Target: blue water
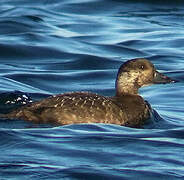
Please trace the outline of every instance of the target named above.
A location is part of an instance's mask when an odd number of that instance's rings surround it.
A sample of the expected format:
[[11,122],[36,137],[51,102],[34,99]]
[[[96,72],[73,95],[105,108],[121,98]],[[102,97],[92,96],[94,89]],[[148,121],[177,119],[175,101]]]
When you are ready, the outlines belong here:
[[115,180],[119,179],[146,180],[165,179],[170,180],[184,178],[184,94],[183,88],[184,74],[184,3],[180,1],[160,1],[86,0],[39,0],[35,1],[15,0],[1,0],[0,15],[0,113],[8,112],[21,105],[47,97],[51,95],[71,91],[89,91],[109,96],[114,94],[114,83],[118,67],[127,60],[132,58],[145,57],[151,60],[159,71],[180,81],[178,84],[158,85],[141,88],[140,93],[152,106],[155,111],[154,120],[143,129],[136,129],[116,125],[94,124],[84,124],[55,127],[51,125],[33,124],[19,120],[1,119],[0,124],[0,180],[16,180],[24,179],[45,180],[50,179]]

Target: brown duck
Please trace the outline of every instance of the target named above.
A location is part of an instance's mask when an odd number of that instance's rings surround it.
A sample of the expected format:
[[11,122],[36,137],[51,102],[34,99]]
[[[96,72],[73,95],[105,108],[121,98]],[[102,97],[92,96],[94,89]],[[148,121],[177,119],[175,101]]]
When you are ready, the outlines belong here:
[[112,97],[106,97],[101,95],[95,94],[88,92],[77,92],[61,94],[49,97],[40,101],[29,104],[15,110],[7,114],[3,115],[3,117],[13,119],[21,119],[38,123],[50,123],[58,125],[62,125],[78,123],[108,123],[122,125],[132,127],[141,127],[150,116],[151,114],[151,109],[149,105],[138,93],[138,89],[144,86],[154,84],[168,83],[177,82],[155,70],[154,66],[149,60],[142,58],[135,59],[130,60],[121,65],[118,72],[115,85],[116,89],[116,94]]

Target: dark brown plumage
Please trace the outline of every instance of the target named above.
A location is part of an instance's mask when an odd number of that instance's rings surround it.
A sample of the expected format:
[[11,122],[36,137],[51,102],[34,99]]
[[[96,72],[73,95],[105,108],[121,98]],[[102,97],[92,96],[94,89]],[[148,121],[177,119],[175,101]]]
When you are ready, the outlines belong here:
[[119,69],[116,80],[116,95],[112,97],[107,97],[100,95],[87,92],[80,92],[68,93],[49,97],[40,101],[32,103],[28,105],[22,107],[8,114],[4,115],[4,117],[9,118],[16,118],[34,122],[39,123],[51,123],[61,125],[77,123],[108,123],[122,125],[132,127],[141,127],[144,123],[150,116],[150,107],[138,93],[138,89],[143,86],[148,85],[155,83],[170,83],[175,81],[164,75],[156,71],[152,63],[148,60],[141,58],[143,59],[136,59],[130,60],[124,63]]

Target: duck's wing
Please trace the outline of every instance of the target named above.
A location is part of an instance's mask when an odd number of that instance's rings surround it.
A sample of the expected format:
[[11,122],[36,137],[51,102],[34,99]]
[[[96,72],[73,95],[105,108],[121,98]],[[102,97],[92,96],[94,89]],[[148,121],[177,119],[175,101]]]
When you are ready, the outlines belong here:
[[122,125],[124,122],[124,118],[123,120],[124,115],[121,109],[109,98],[95,94],[89,93],[84,93],[78,92],[80,93],[70,93],[53,96],[37,102],[24,106],[4,116],[7,118],[22,119],[39,123],[54,123],[62,125],[64,124],[83,123],[109,123]]

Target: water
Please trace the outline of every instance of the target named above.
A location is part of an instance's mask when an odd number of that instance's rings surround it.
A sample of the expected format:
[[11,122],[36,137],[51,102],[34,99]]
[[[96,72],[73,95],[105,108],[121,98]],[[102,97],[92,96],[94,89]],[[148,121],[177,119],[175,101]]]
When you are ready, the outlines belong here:
[[165,85],[158,85],[142,88],[139,93],[151,104],[155,111],[155,119],[143,129],[136,129],[114,125],[90,124],[71,125],[56,127],[49,125],[33,124],[19,120],[12,121],[7,119],[0,120],[0,176],[1,180],[9,179],[13,180],[20,179],[100,179],[137,179],[184,179],[184,162],[183,158],[184,148],[184,120],[183,101],[184,97],[183,88],[184,67],[183,63],[184,57],[184,3],[180,1],[141,1],[101,0],[56,0],[52,1],[46,0],[38,1],[12,0],[1,0],[0,13],[0,84],[0,107],[1,113],[8,112],[18,106],[47,97],[54,94],[72,91],[90,91],[105,95],[114,95],[114,82],[118,68],[122,63],[128,59],[140,57],[146,57],[154,63],[158,70],[173,78],[178,79],[180,83]]

